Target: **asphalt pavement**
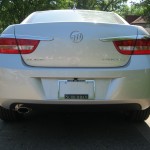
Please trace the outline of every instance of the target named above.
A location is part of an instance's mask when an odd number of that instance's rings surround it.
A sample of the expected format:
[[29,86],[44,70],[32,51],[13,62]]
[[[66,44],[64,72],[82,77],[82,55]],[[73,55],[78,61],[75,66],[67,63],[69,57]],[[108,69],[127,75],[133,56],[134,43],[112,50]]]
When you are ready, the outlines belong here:
[[127,120],[125,116],[121,113],[115,112],[82,112],[78,113],[74,112],[48,112],[35,112],[28,116],[24,121],[9,123],[4,122],[0,120],[0,150],[150,150],[150,117],[146,122],[140,123],[134,123]]

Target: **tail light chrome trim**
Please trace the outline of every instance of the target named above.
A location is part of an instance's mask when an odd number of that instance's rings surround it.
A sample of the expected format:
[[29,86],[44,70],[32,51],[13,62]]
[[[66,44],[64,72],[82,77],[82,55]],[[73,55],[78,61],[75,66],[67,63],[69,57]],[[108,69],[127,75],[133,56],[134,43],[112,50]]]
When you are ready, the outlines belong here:
[[10,38],[23,39],[34,40],[47,41],[53,41],[54,39],[54,37],[52,36],[37,36],[25,35],[21,35],[7,34],[2,34],[1,33],[0,38]]
[[103,42],[111,42],[116,41],[129,40],[136,39],[137,37],[137,35],[132,35],[134,36],[124,36],[114,37],[102,38],[98,39]]
[[122,36],[114,37],[102,38],[98,39],[103,42],[111,42],[116,41],[129,40],[142,39],[150,39],[150,35],[137,35],[139,36],[135,35],[131,35],[133,36]]

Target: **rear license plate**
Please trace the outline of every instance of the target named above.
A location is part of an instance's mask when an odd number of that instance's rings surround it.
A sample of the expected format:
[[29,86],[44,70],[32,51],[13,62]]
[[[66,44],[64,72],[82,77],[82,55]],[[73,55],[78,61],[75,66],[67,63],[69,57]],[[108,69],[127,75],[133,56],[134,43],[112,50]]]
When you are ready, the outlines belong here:
[[88,99],[88,94],[65,94],[65,99]]
[[59,80],[58,83],[58,99],[64,99],[68,100],[73,99],[80,100],[95,99],[95,81],[93,80]]

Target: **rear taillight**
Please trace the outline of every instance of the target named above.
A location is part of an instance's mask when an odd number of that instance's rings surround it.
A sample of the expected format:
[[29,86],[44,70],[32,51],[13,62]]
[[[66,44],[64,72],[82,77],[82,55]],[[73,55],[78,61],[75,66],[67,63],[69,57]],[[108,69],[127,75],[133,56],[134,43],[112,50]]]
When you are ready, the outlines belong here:
[[27,54],[31,53],[35,50],[39,43],[39,40],[35,40],[23,39],[7,38],[0,38],[0,53],[7,54],[19,54],[19,53],[23,54]]
[[121,54],[128,55],[141,55],[150,54],[150,39],[139,39],[137,40],[132,40],[118,41],[114,41],[114,44],[116,48]]

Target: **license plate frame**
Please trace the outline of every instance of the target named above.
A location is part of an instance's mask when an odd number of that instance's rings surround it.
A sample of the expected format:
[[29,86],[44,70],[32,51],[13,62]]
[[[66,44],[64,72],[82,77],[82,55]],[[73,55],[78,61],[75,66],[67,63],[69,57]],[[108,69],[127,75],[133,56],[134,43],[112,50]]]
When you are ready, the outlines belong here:
[[58,80],[58,99],[63,100],[84,100],[95,99],[95,80]]

